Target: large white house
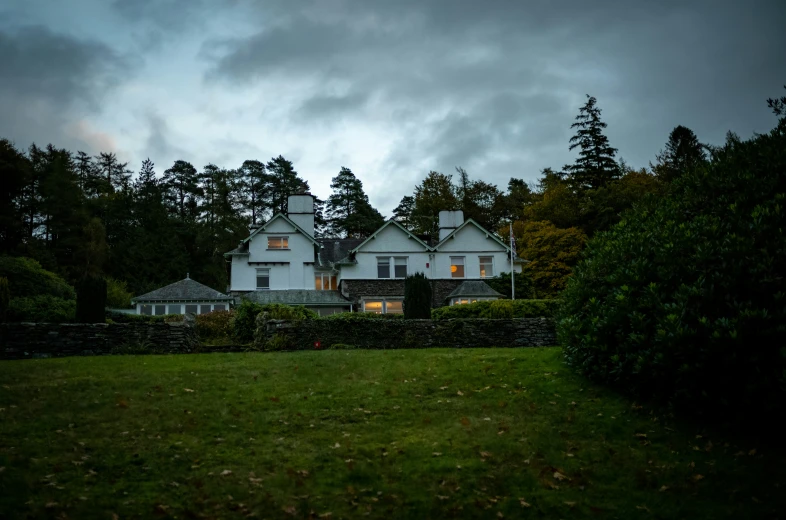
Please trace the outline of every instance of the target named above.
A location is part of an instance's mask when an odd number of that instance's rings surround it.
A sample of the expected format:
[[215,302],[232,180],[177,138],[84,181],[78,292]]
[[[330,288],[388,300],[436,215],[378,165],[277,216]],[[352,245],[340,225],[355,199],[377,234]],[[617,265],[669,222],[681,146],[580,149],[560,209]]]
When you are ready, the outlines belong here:
[[[429,244],[393,220],[388,221],[366,240],[314,237],[314,198],[309,194],[289,196],[287,215],[279,213],[265,223],[251,230],[250,235],[235,249],[224,255],[231,260],[230,295],[264,303],[282,303],[308,306],[324,315],[349,310],[382,313],[401,313],[404,293],[404,277],[420,271],[432,280],[433,306],[439,306],[502,297],[484,283],[476,283],[504,272],[521,272],[521,260],[510,261],[510,248],[495,235],[470,219],[464,221],[463,211],[442,211],[439,216],[439,242]],[[467,281],[476,282],[461,287]]]

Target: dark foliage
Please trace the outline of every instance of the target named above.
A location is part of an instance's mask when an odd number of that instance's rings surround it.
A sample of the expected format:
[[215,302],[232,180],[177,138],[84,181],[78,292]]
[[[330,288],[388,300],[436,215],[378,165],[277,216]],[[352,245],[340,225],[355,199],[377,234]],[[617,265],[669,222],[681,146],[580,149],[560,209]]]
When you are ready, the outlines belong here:
[[8,310],[10,302],[10,291],[8,281],[8,279],[4,277],[0,277],[0,323],[5,322],[7,317]]
[[595,236],[562,297],[565,303],[559,317],[559,333],[567,363],[591,377],[646,396],[669,400],[694,410],[760,418],[772,417],[767,412],[783,409],[786,398],[786,234],[786,123],[783,119],[774,131],[745,142],[731,136],[725,146],[714,150],[710,164],[685,174],[673,184],[671,193],[660,201],[652,197],[608,232]]
[[[531,276],[525,272],[514,274],[515,282],[515,297],[518,299],[526,299],[533,298],[534,292],[534,285]],[[507,298],[512,298],[511,273],[507,272],[502,272],[496,277],[484,279],[484,282],[493,289],[502,294]]]
[[404,300],[403,305],[404,317],[407,319],[430,319],[431,315],[431,302],[432,296],[431,283],[426,277],[424,273],[417,272],[406,277],[405,281]]
[[552,317],[560,304],[559,300],[498,300],[494,301],[480,301],[475,303],[442,307],[432,310],[431,315],[433,320],[482,318],[491,319],[510,319],[519,318]]
[[291,320],[312,319],[319,318],[318,314],[302,306],[291,306],[280,304],[266,304],[262,305],[257,303],[247,301],[243,301],[240,305],[233,310],[234,314],[231,322],[232,336],[239,341],[248,342],[253,339],[256,328],[256,319],[259,313],[264,312],[268,313],[269,319],[278,320]]
[[76,315],[75,318],[77,323],[104,323],[107,294],[107,286],[106,281],[103,277],[92,275],[87,275],[78,282],[77,287]]
[[0,260],[0,276],[8,278],[10,294],[14,298],[41,295],[48,295],[67,300],[75,299],[74,289],[61,277],[42,268],[41,264],[31,258],[2,256]]
[[10,299],[7,321],[12,322],[60,323],[72,322],[75,320],[76,304],[76,300],[68,300],[50,295],[38,295]]

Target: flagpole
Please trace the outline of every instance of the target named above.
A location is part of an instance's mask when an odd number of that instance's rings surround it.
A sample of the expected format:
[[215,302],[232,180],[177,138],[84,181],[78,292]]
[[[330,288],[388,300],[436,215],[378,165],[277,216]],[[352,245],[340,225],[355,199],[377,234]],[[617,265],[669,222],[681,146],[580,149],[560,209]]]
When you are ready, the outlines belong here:
[[515,275],[514,256],[514,252],[515,244],[513,234],[513,221],[511,218],[510,225],[510,246],[511,254],[510,252],[511,268],[511,290],[512,300],[515,300]]

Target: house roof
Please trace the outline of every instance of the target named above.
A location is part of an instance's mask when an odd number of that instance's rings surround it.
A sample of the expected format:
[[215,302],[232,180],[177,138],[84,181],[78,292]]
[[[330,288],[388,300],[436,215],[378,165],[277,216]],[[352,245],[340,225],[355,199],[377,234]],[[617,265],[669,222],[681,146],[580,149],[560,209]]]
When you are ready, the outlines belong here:
[[356,252],[364,246],[368,242],[376,238],[377,235],[390,225],[397,227],[411,238],[415,240],[423,246],[428,251],[432,250],[432,248],[417,236],[408,230],[395,220],[391,218],[370,236],[357,246],[350,251],[352,252]]
[[275,220],[279,218],[283,219],[291,225],[299,232],[306,236],[314,245],[319,245],[315,238],[310,234],[289,218],[282,213],[278,213],[269,220],[260,226],[250,234],[247,238],[243,240],[241,244],[244,244],[250,241],[255,235],[264,230],[266,226],[267,226]]
[[364,240],[360,239],[324,238],[317,239],[321,246],[317,255],[317,267],[332,267],[338,264],[355,263],[348,258],[350,251],[359,246]]
[[436,245],[434,249],[437,250],[444,244],[462,230],[469,225],[473,225],[481,231],[494,240],[509,252],[511,248],[501,240],[496,234],[489,231],[469,217],[465,222],[455,229]]
[[462,283],[449,294],[447,298],[466,297],[503,297],[503,295],[490,287],[486,282],[477,280],[475,281],[469,281],[469,280]]
[[232,301],[233,298],[187,277],[187,278],[131,299],[132,303],[147,302],[176,301]]
[[342,297],[338,291],[298,290],[268,290],[252,291],[241,296],[242,299],[262,304],[275,303],[290,305],[337,306],[347,306],[351,303]]
[[249,255],[248,243],[241,243],[238,247],[228,252],[224,253],[224,257],[233,256],[242,256]]

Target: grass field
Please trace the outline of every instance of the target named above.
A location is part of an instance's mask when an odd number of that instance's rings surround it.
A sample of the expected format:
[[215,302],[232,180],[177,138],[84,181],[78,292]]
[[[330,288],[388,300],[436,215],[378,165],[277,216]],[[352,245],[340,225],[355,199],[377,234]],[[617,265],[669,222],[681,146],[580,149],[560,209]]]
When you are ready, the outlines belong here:
[[785,451],[723,437],[696,424],[674,421],[587,382],[561,365],[559,349],[521,349],[298,352],[294,353],[99,357],[0,362],[0,518],[350,518],[779,518],[786,509]]

